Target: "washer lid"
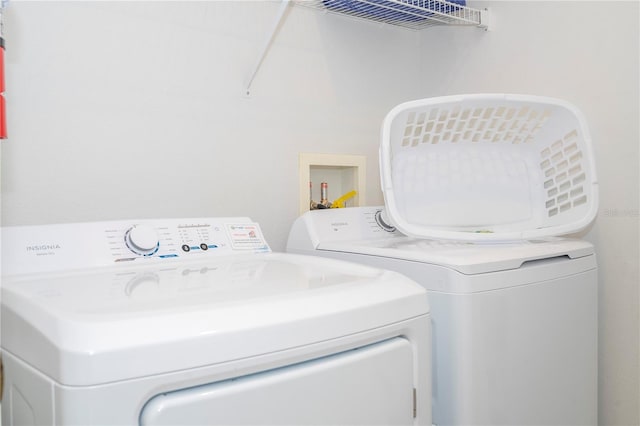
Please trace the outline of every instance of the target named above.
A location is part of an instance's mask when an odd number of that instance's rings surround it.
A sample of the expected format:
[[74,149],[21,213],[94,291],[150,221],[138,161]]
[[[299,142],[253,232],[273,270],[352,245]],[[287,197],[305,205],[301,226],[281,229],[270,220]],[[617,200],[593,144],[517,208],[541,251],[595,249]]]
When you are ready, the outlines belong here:
[[317,250],[350,253],[413,261],[444,266],[469,275],[516,269],[521,267],[525,262],[564,256],[573,259],[593,254],[593,246],[588,242],[575,239],[549,238],[544,240],[522,241],[507,243],[480,243],[419,239],[396,234],[391,237],[368,240],[340,242],[322,242],[317,245]]
[[598,185],[590,134],[584,115],[574,106],[565,101],[546,97],[512,94],[469,94],[422,99],[403,103],[393,108],[383,120],[380,147],[380,175],[386,210],[390,223],[404,234],[412,237],[464,241],[518,241],[573,234],[585,229],[595,219],[598,208]]
[[412,281],[398,274],[335,260],[286,254],[269,253],[246,256],[230,256],[212,259],[207,262],[178,262],[125,269],[111,267],[82,272],[8,277],[4,280],[2,290],[2,346],[63,385],[92,385],[202,366],[284,350],[373,329],[429,313],[426,291]]

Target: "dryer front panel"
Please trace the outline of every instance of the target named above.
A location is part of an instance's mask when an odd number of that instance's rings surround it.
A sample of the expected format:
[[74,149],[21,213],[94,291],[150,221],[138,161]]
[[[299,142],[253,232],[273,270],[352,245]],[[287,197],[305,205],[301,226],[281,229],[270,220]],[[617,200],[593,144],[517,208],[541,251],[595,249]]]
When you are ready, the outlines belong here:
[[415,406],[413,352],[411,343],[403,337],[395,338],[342,353],[294,365],[202,386],[157,395],[148,402],[141,413],[140,423],[146,426],[219,424],[230,425],[282,424],[299,425],[336,425],[340,424],[359,425],[414,425]]

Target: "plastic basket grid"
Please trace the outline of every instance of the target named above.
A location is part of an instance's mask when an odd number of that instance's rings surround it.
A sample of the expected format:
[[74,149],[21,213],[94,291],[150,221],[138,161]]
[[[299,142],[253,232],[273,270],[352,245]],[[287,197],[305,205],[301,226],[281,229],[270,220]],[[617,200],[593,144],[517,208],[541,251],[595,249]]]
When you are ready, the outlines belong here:
[[593,218],[597,209],[597,187],[588,131],[581,115],[574,107],[562,101],[541,97],[506,95],[469,95],[457,97],[432,98],[400,105],[389,113],[383,125],[380,162],[382,183],[389,217],[402,232],[415,236],[470,240],[489,239],[518,239],[558,235],[575,232],[585,227]]

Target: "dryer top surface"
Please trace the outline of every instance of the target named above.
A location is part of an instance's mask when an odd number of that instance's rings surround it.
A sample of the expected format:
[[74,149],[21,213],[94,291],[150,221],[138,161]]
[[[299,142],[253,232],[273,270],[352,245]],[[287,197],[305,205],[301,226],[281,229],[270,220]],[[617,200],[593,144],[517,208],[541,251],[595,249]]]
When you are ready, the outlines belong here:
[[[138,256],[134,261],[120,262],[124,248],[106,249],[102,258],[98,249],[93,251],[97,264],[90,268],[50,268],[55,257],[77,264],[73,256],[82,250],[81,237],[59,238],[55,232],[47,235],[52,254],[44,255],[47,272],[36,265],[34,273],[4,275],[2,283],[2,347],[60,383],[73,386],[92,385],[222,363],[299,347],[351,335],[428,314],[429,310],[425,289],[400,274],[340,261],[288,254],[264,252],[263,244],[235,249],[229,241],[209,230],[205,235],[211,248],[194,254],[194,250],[180,254],[181,241],[173,244],[173,250],[163,249],[166,238],[160,240],[160,252],[172,256],[160,258]],[[3,241],[11,243],[21,240],[15,232],[3,234]],[[43,257],[29,253],[24,255],[36,261]]]

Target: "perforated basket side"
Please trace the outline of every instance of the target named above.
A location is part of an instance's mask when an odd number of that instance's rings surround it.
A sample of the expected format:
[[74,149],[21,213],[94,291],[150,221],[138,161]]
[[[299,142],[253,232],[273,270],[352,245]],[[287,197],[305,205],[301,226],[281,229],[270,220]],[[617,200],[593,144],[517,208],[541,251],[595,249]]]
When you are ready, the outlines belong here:
[[395,107],[385,118],[382,128],[380,151],[380,168],[382,187],[388,215],[395,225],[406,234],[421,237],[473,240],[525,239],[572,233],[584,228],[594,219],[597,209],[597,183],[589,134],[583,115],[572,105],[556,99],[522,95],[501,95],[491,94],[441,97],[408,102]]

